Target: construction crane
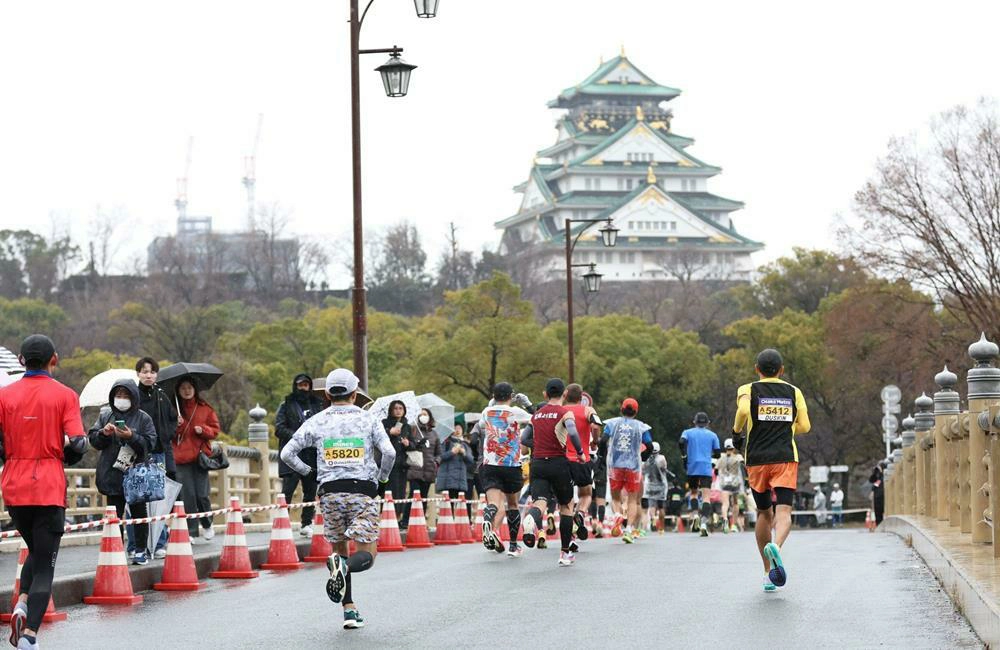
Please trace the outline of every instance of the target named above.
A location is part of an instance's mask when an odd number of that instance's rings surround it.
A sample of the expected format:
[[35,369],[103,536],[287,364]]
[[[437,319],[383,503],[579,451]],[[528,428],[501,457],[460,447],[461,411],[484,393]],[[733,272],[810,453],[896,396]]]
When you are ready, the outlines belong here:
[[187,183],[191,164],[193,144],[193,136],[189,136],[186,159],[183,177],[177,179],[177,196],[175,200],[175,205],[177,209],[179,223],[186,219],[186,212],[188,200],[187,193]]
[[257,156],[262,126],[263,114],[258,114],[256,133],[251,155],[244,157],[245,174],[242,180],[244,186],[247,192],[247,225],[250,230],[254,230],[255,220],[255,185],[256,181],[255,170]]

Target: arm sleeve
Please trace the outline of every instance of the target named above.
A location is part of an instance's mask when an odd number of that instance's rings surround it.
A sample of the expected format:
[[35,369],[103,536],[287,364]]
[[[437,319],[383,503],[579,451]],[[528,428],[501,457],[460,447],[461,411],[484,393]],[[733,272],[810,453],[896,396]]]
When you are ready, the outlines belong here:
[[373,423],[371,433],[376,444],[382,455],[381,464],[379,469],[378,480],[381,483],[385,483],[388,479],[394,464],[396,456],[396,452],[389,437],[381,423],[376,420]]
[[794,425],[794,434],[801,434],[808,433],[811,429],[811,424],[808,413],[807,405],[804,396],[800,390],[796,387],[795,394],[797,415]]
[[575,425],[575,419],[571,413],[567,413],[567,417],[564,421],[564,425],[567,430],[567,436],[573,447],[578,455],[583,455],[583,450],[580,438]]
[[291,438],[281,451],[280,456],[281,460],[294,471],[303,476],[308,475],[312,469],[298,457],[299,452],[305,448],[313,446],[313,435],[309,426],[306,422]]
[[66,448],[76,454],[82,454],[86,452],[88,444],[87,443],[87,436],[75,436],[69,438],[69,444]]
[[520,439],[521,445],[530,449],[533,448],[533,428],[530,423],[525,425],[522,431]]
[[734,434],[741,434],[745,429],[750,419],[750,390],[749,385],[739,387],[737,398],[737,409],[733,429]]

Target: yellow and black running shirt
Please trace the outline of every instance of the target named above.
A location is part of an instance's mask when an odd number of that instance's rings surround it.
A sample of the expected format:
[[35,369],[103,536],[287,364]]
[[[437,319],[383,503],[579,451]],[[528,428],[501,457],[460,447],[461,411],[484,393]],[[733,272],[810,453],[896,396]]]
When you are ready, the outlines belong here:
[[759,381],[741,386],[737,393],[738,407],[734,427],[735,432],[747,431],[744,457],[747,466],[792,462],[799,462],[794,435],[808,432],[811,428],[806,403],[801,391],[796,387],[778,378],[764,378]]

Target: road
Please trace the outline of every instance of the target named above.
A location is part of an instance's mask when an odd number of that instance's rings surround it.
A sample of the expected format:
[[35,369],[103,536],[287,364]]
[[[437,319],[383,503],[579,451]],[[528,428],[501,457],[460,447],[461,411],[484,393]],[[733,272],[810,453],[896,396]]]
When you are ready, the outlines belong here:
[[371,571],[357,576],[353,595],[368,624],[364,630],[342,630],[340,609],[325,598],[325,568],[313,567],[283,575],[264,572],[253,581],[208,581],[202,592],[183,594],[145,593],[145,603],[133,608],[70,607],[70,621],[44,627],[40,639],[45,648],[347,648],[398,647],[413,648],[526,646],[587,648],[612,643],[629,647],[690,647],[813,648],[820,647],[979,648],[982,644],[954,608],[922,561],[895,536],[850,530],[794,532],[783,554],[790,575],[787,587],[775,594],[764,594],[751,533],[702,539],[692,534],[655,535],[629,547],[615,539],[586,542],[575,567],[557,568],[557,550],[530,550],[519,560],[487,553],[479,544],[382,554]]

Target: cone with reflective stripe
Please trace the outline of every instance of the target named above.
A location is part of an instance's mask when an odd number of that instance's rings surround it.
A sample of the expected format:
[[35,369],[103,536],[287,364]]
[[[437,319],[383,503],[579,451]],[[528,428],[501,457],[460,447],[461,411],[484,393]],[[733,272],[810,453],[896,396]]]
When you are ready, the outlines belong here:
[[506,543],[511,541],[510,539],[509,526],[508,519],[506,514],[504,514],[501,523],[499,532],[497,531],[500,537],[501,541]]
[[876,527],[873,513],[870,509],[866,511],[866,519],[865,523],[866,527],[870,532],[874,532]]
[[436,524],[434,539],[434,545],[453,545],[461,543],[457,538],[452,515],[450,501],[446,498],[444,498],[438,503]]
[[480,495],[480,499],[479,499],[476,517],[473,525],[475,530],[477,531],[481,530],[482,525],[484,522],[485,507],[487,502],[484,495]]
[[166,555],[161,582],[155,583],[152,588],[159,591],[195,591],[200,587],[197,576],[183,502],[176,500],[173,511],[175,516],[171,523],[166,551]]
[[267,562],[261,565],[262,570],[294,570],[302,568],[304,564],[299,559],[297,549],[293,540],[291,523],[289,518],[287,504],[284,494],[279,493],[277,497],[277,512],[273,515],[271,536],[268,553]]
[[414,490],[412,500],[409,525],[406,544],[407,548],[425,548],[433,546],[431,542],[423,507],[421,495],[419,490]]
[[259,573],[252,568],[247,545],[240,503],[238,497],[231,497],[231,511],[227,517],[226,532],[218,569],[210,574],[211,578],[226,579],[250,579],[258,577]]
[[468,513],[467,503],[464,492],[459,492],[459,501],[454,520],[458,538],[461,544],[474,543],[475,539],[472,533]]
[[120,523],[114,506],[107,506],[105,516],[105,523],[100,547],[98,564],[94,581],[93,594],[84,598],[85,604],[110,605],[132,605],[142,602],[143,596],[134,594],[127,564],[127,559],[121,537]]
[[379,535],[377,543],[377,550],[380,552],[396,552],[406,550],[403,546],[401,537],[397,522],[395,509],[391,491],[386,491],[381,514]]
[[322,513],[317,509],[314,516],[314,520],[312,528],[311,543],[310,551],[304,559],[307,562],[325,562],[334,551],[331,543],[327,541],[324,535],[324,522]]
[[[14,583],[11,605],[11,611],[15,607],[18,599],[20,587],[20,580],[23,566],[28,556],[28,550],[26,544],[22,538],[20,543],[17,568]],[[50,622],[66,620],[68,615],[64,612],[56,612],[53,601],[50,595],[49,603],[43,618],[43,622]],[[0,622],[9,623],[12,616],[10,613],[0,614]]]

